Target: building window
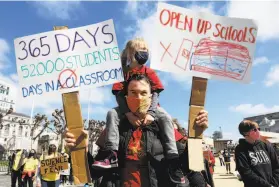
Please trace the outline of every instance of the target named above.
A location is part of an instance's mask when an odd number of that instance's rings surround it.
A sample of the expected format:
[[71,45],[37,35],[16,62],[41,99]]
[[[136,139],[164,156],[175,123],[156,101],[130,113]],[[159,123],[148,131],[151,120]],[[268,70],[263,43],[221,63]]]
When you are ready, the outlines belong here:
[[24,126],[20,125],[18,131],[18,136],[22,136],[23,131],[23,127]]
[[4,133],[5,136],[9,136],[10,130],[10,125],[9,124],[5,126]]
[[28,137],[28,131],[29,130],[25,131],[25,137]]

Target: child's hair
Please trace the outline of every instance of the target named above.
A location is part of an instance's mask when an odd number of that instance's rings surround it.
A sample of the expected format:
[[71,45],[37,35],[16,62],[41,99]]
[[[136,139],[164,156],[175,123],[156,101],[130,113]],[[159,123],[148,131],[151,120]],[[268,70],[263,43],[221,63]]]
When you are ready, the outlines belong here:
[[134,61],[135,61],[135,60],[134,56],[137,50],[140,49],[146,49],[148,52],[149,50],[147,43],[146,43],[143,38],[136,38],[132,40],[130,40],[128,41],[125,48],[122,53],[121,56],[121,57],[132,58],[129,60]]
[[240,134],[243,134],[241,135],[246,136],[246,133],[253,129],[258,128],[259,126],[256,122],[249,120],[243,120],[239,125],[238,129],[239,129]]

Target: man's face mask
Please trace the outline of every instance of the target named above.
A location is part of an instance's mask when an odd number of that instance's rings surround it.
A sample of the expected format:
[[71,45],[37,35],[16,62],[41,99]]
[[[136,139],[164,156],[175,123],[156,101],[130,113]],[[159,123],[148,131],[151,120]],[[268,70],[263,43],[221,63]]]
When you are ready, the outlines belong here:
[[145,51],[137,51],[135,54],[135,59],[137,60],[138,64],[142,65],[146,63],[149,57],[149,53]]
[[151,96],[147,96],[140,98],[133,97],[131,96],[127,96],[126,98],[127,104],[130,110],[134,113],[136,113],[140,115],[146,115],[147,112],[150,106],[151,102]]

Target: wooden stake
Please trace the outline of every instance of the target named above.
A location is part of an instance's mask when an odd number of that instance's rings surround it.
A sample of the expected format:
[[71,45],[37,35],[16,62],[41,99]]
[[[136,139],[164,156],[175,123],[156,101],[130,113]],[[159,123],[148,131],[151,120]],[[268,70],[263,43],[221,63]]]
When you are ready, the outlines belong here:
[[86,148],[86,141],[83,132],[83,122],[80,104],[79,99],[79,93],[77,92],[72,92],[70,93],[66,93],[62,94],[63,101],[63,105],[65,116],[67,127],[70,133],[71,132],[75,136],[77,140],[77,144],[75,148],[71,151],[71,157],[74,180],[74,183],[77,184],[91,183],[91,178],[88,163]]
[[[86,147],[86,142],[85,137],[83,131],[84,130],[82,117],[81,108],[79,100],[79,92],[69,92],[71,93],[66,93],[62,94],[63,107],[66,121],[67,129],[68,127],[69,132],[73,133],[77,140],[78,140],[77,144],[75,148],[71,150],[71,158],[73,173],[74,180],[74,184],[78,184],[91,183],[91,178],[88,163]],[[64,30],[69,28],[66,26],[56,26],[55,25],[54,30]]]
[[191,96],[189,106],[189,110],[188,137],[188,151],[189,165],[189,169],[193,170],[194,171],[200,171],[204,169],[204,162],[203,157],[202,142],[203,134],[204,130],[208,127],[201,127],[196,125],[195,120],[195,119],[200,111],[205,108],[204,107],[206,94],[207,84],[207,79],[197,77],[193,77],[192,82]]

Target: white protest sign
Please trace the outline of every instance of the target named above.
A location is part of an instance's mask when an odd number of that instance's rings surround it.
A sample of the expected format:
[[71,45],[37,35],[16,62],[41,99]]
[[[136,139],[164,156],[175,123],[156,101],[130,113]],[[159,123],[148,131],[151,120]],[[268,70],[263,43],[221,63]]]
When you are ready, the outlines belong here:
[[158,3],[158,7],[156,16],[155,31],[156,35],[154,39],[152,47],[151,68],[163,71],[178,73],[182,73],[198,77],[230,80],[247,83],[250,81],[252,62],[256,44],[257,26],[253,20],[248,19],[230,18],[221,16],[217,16],[209,13],[195,12],[191,10],[164,3]]
[[103,22],[87,26],[65,30],[59,30],[18,38],[14,40],[18,75],[21,92],[24,98],[36,95],[44,95],[51,92],[55,92],[61,90],[67,90],[65,92],[76,90],[80,87],[98,87],[123,81],[123,76],[122,69],[113,20],[108,20]]

